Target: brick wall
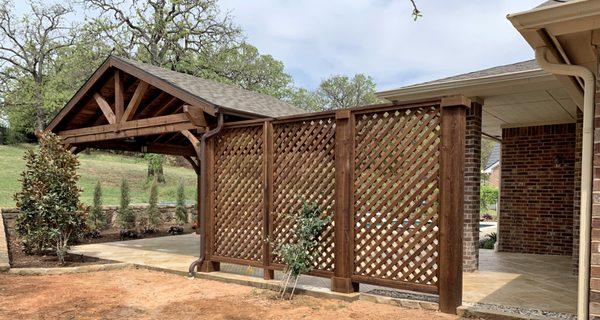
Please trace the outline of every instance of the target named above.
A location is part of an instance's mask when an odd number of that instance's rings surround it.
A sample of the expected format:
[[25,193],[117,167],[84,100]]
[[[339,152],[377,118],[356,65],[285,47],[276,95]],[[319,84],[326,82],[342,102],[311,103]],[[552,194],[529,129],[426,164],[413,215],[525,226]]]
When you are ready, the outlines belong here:
[[573,246],[573,218],[575,143],[575,124],[554,125],[504,129],[503,133],[501,174],[502,178],[499,231],[500,240],[499,251],[541,254],[571,255]]
[[478,103],[473,103],[471,107],[467,112],[466,136],[465,147],[464,196],[464,221],[463,244],[463,271],[471,272],[478,269],[478,260],[480,199],[481,136],[482,114],[482,106]]

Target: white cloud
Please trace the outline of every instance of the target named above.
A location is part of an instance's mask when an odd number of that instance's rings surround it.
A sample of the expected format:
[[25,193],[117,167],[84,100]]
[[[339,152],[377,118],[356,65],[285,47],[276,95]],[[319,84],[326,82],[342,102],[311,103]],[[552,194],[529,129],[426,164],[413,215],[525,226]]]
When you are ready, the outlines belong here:
[[411,16],[412,9],[408,0],[329,0],[325,1],[311,0],[298,1],[286,0],[221,0],[221,6],[226,10],[230,10],[236,21],[244,30],[249,42],[258,47],[262,53],[268,53],[283,61],[298,85],[313,88],[323,78],[331,74],[344,74],[365,73],[374,77],[380,90],[532,58],[532,51],[506,18],[506,14],[530,9],[543,0],[464,0],[444,1],[418,0],[417,3],[424,16],[414,23]]

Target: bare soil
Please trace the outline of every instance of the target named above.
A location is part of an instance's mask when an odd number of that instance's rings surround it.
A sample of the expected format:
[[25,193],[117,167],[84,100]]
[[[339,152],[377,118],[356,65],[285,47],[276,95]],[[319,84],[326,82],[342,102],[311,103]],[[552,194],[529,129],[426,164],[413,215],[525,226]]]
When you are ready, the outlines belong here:
[[75,274],[36,276],[18,276],[0,273],[0,319],[196,319],[383,319],[456,319],[458,317],[424,310],[414,310],[363,301],[358,301],[350,303],[337,300],[320,299],[299,295],[291,301],[277,301],[275,292],[238,285],[198,279],[190,279],[180,276],[145,270],[127,269],[125,270]]

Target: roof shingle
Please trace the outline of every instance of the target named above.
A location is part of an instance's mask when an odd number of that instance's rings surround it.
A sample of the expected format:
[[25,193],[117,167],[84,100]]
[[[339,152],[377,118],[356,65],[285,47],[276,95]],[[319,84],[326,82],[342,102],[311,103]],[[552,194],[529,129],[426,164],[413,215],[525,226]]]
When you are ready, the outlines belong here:
[[138,69],[142,70],[198,97],[209,102],[218,107],[256,114],[271,117],[276,117],[306,113],[306,111],[290,104],[270,96],[246,90],[236,86],[220,83],[210,80],[166,69],[126,58],[113,56],[115,58]]

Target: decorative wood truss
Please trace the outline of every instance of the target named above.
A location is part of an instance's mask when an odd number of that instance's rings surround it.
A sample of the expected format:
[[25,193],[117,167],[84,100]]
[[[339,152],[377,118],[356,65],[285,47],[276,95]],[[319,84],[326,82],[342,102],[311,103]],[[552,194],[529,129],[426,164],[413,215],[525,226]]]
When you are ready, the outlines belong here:
[[[53,120],[47,128],[62,137],[65,144],[69,145],[75,153],[87,148],[106,149],[176,155],[185,156],[197,172],[199,150],[197,144],[200,135],[207,131],[209,127],[216,125],[216,114],[220,108],[204,100],[183,90],[163,79],[129,64],[115,57],[109,57],[105,63],[100,67]],[[233,113],[229,113],[228,120],[232,121],[256,118]]]

